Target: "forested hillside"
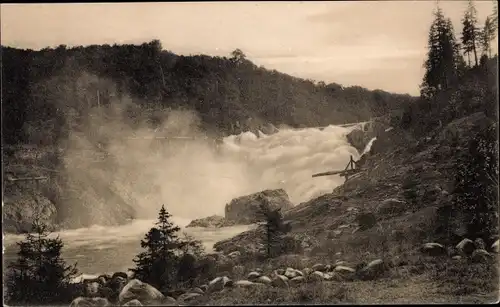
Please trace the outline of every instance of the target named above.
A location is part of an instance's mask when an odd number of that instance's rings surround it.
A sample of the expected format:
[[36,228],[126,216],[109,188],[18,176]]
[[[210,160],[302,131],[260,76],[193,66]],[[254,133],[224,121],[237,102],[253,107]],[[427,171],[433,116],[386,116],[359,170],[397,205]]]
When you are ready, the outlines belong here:
[[201,117],[203,128],[227,134],[242,131],[263,122],[296,126],[313,126],[360,121],[397,109],[414,99],[408,95],[396,95],[379,90],[371,91],[357,86],[344,88],[340,85],[305,80],[256,66],[237,48],[229,58],[200,55],[192,56],[179,56],[163,49],[157,40],[139,45],[109,45],[68,48],[61,46],[54,49],[48,48],[38,51],[2,47],[2,69],[3,141],[9,144],[55,144],[72,129],[80,129],[86,123],[88,115],[98,107],[103,110],[112,103],[121,103],[132,125],[136,119],[147,119],[154,128],[158,115],[168,108],[184,108],[196,110]]

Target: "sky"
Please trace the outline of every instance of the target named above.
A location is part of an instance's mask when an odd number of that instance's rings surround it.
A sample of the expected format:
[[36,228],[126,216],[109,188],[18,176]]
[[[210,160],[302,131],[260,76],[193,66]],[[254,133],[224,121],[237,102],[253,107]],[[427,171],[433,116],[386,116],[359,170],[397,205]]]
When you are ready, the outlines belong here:
[[[369,88],[418,95],[418,87],[424,73],[423,64],[425,60],[428,31],[433,18],[432,13],[437,1],[335,1],[329,2],[298,1],[294,2],[195,2],[131,3],[1,4],[1,45],[38,50],[48,46],[53,47],[63,44],[70,46],[104,44],[142,43],[157,39],[161,41],[163,48],[180,55],[205,54],[215,56],[228,56],[233,49],[240,48],[254,64],[295,76],[328,83],[333,82],[346,86],[357,85]],[[467,1],[439,1],[445,15],[452,20],[458,40],[460,36],[462,12],[467,8]],[[485,17],[493,13],[494,1],[475,1],[480,25],[484,24]],[[493,53],[497,52],[497,39],[492,43]]]

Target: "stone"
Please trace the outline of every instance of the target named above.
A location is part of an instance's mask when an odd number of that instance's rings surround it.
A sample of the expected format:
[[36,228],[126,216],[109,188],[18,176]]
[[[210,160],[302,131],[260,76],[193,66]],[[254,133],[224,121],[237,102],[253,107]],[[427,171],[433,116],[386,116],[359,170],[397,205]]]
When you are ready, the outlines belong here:
[[447,249],[442,245],[438,243],[434,243],[432,242],[430,243],[426,243],[421,246],[420,251],[425,254],[432,256],[436,256],[445,255],[447,254]]
[[165,305],[175,304],[177,303],[176,299],[170,296],[165,296],[165,297],[162,302],[162,306],[163,305],[167,304]]
[[497,240],[492,244],[491,248],[493,252],[498,253],[499,253],[499,248],[500,250],[499,246],[500,242],[499,244],[499,240]]
[[265,276],[261,276],[254,282],[258,283],[267,284],[271,284],[272,282],[272,281],[269,277]]
[[204,294],[204,292],[201,288],[197,287],[196,287],[192,289],[191,292],[192,293]]
[[281,275],[283,275],[290,279],[294,278],[295,277],[299,276],[299,274],[296,269],[291,268],[287,268],[284,274]]
[[278,189],[274,190],[267,190],[233,199],[225,208],[225,216],[226,220],[234,222],[238,224],[252,224],[262,220],[260,213],[259,215],[261,205],[267,206],[272,210],[280,209],[285,210],[290,209],[294,206],[290,201],[287,193],[282,189]]
[[88,297],[79,297],[75,299],[70,303],[70,307],[86,307],[93,306],[91,307],[111,306],[110,302],[105,298],[99,297],[90,298]]
[[133,300],[126,302],[128,303],[123,304],[123,306],[143,306],[141,302],[139,300],[135,299]]
[[94,297],[98,296],[100,289],[102,285],[99,282],[95,281],[93,282],[86,282],[85,285],[85,295],[88,297]]
[[239,251],[233,251],[235,252],[231,252],[228,256],[233,259],[235,259],[241,256],[241,252]]
[[276,287],[289,287],[289,281],[287,277],[282,275],[276,275],[272,280],[272,285]]
[[239,280],[234,283],[235,288],[236,287],[244,287],[242,288],[248,287],[252,287],[258,284],[247,280]]
[[190,292],[192,293],[185,293],[180,296],[177,298],[177,302],[187,302],[185,303],[191,302],[196,299],[202,296],[202,294],[198,293],[194,293]]
[[136,299],[140,301],[144,305],[152,305],[157,304],[164,299],[164,295],[158,290],[152,286],[137,279],[132,279],[125,286],[120,293],[118,299],[119,303],[123,304],[131,300]]
[[494,258],[487,251],[483,249],[476,249],[472,254],[471,259],[473,262],[478,263],[484,263],[489,261]]
[[385,271],[385,267],[384,263],[382,259],[376,259],[367,264],[367,265],[357,272],[357,275],[363,280],[370,280],[374,279],[378,277]]
[[312,273],[314,271],[310,268],[306,268],[302,270],[302,271],[304,275],[305,276],[306,276]]
[[253,280],[254,280],[260,277],[261,275],[260,273],[253,271],[254,272],[250,272],[247,276],[247,279],[252,281]]
[[326,277],[324,273],[319,271],[314,271],[309,275],[309,279],[312,281],[322,281],[326,279]]
[[304,283],[306,279],[305,278],[304,276],[298,276],[296,277],[295,277],[289,280],[293,284],[299,284]]
[[454,260],[461,260],[462,258],[462,256],[458,255],[456,255],[451,258]]
[[313,271],[318,271],[322,272],[327,270],[327,266],[324,264],[318,263],[312,266],[312,268]]
[[222,276],[224,277],[218,277],[214,279],[208,284],[207,293],[211,293],[213,292],[220,291],[225,288],[224,287],[228,286],[232,286],[232,281],[226,276]]
[[467,255],[471,255],[475,249],[474,243],[472,240],[465,238],[456,245],[456,249],[461,253]]
[[337,265],[334,270],[335,272],[340,273],[355,273],[356,271],[356,270],[350,267],[345,266],[341,265]]

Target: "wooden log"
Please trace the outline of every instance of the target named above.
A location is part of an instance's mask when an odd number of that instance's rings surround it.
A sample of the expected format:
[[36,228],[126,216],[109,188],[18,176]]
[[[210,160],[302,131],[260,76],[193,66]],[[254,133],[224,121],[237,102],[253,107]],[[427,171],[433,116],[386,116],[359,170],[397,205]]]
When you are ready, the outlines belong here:
[[13,182],[15,181],[19,181],[40,180],[45,180],[50,178],[48,177],[41,176],[39,177],[30,177],[14,178],[8,178],[8,180]]
[[326,172],[314,174],[312,176],[313,178],[316,177],[326,176],[333,175],[348,176],[355,173],[359,172],[359,170],[355,169],[346,169],[348,170],[332,171]]

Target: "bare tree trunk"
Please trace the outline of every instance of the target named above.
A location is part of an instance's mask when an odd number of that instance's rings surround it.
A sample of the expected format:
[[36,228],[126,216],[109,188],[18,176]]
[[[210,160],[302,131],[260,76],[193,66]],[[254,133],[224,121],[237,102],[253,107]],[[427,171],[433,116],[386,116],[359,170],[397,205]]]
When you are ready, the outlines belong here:
[[477,55],[476,44],[475,39],[474,37],[472,41],[473,45],[473,49],[475,61],[475,66],[478,66],[478,60]]

